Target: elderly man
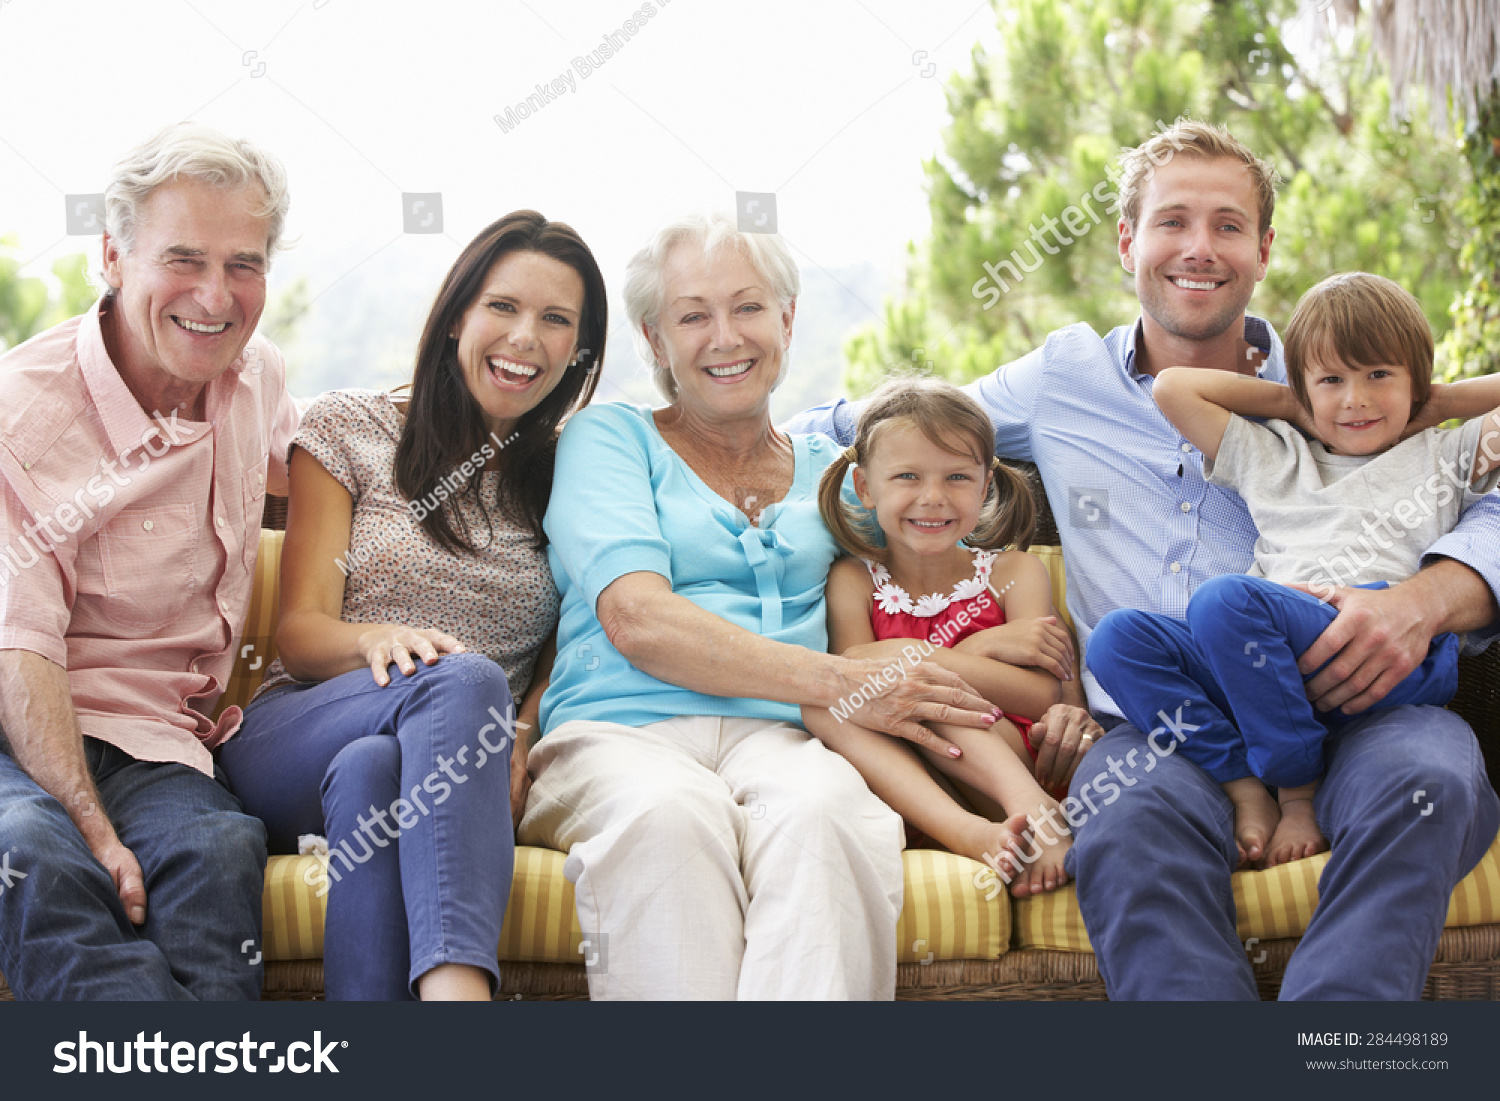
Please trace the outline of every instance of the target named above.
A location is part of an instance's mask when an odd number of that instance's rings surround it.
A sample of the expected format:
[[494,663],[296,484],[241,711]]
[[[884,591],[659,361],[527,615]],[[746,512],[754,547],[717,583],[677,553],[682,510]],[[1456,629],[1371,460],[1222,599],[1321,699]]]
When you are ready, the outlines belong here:
[[172,126],[125,157],[107,187],[102,271],[109,288],[93,308],[0,357],[0,744],[0,849],[7,861],[0,893],[0,967],[17,997],[39,999],[251,999],[259,997],[264,831],[218,779],[211,750],[236,731],[240,710],[231,707],[215,722],[207,717],[228,678],[250,595],[264,493],[285,493],[285,453],[298,416],[284,386],[284,362],[272,344],[252,336],[264,306],[266,272],[282,231],[288,200],[284,169],[266,153],[206,128]]
[[[1273,240],[1274,171],[1226,132],[1202,123],[1182,121],[1123,157],[1118,252],[1134,280],[1143,316],[1101,338],[1084,324],[1053,332],[1043,347],[968,387],[994,418],[998,454],[1038,462],[1068,558],[1069,607],[1085,647],[1092,627],[1114,607],[1134,607],[1182,618],[1190,594],[1209,577],[1248,568],[1257,533],[1239,496],[1205,480],[1202,457],[1159,412],[1151,397],[1155,374],[1171,365],[1241,372],[1286,382],[1281,343],[1267,323],[1244,312],[1266,270]],[[1376,710],[1329,740],[1314,811],[1333,852],[1320,880],[1320,904],[1284,976],[1282,997],[1387,999],[1419,997],[1443,927],[1450,891],[1484,854],[1500,822],[1500,805],[1486,778],[1473,732],[1455,714],[1429,706]],[[1079,835],[1066,864],[1111,998],[1256,998],[1252,970],[1238,938],[1229,878],[1238,861],[1230,802],[1207,774],[1172,751],[1182,716],[1162,716],[1163,726],[1142,732],[1123,722],[1113,701],[1086,675],[1091,707],[1110,730],[1077,767],[1065,808]],[[1385,591],[1340,588],[1332,599],[1340,614],[1302,659],[1308,691],[1317,707],[1355,714],[1377,702],[1421,661],[1433,636],[1444,631],[1494,633],[1500,577],[1500,502],[1492,495],[1470,508],[1457,530],[1431,546],[1420,574]],[[821,430],[849,443],[857,409],[838,402],[799,416],[792,430]],[[1441,814],[1422,815],[1412,796],[1440,793]],[[1059,757],[1070,764],[1082,739],[1069,729]]]

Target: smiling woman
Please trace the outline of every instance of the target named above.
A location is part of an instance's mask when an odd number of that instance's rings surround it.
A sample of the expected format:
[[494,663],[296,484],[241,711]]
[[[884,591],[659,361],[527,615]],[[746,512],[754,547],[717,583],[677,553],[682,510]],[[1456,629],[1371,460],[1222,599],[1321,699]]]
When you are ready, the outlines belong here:
[[489,998],[498,979],[495,950],[511,882],[514,820],[525,800],[527,747],[513,733],[534,727],[559,605],[545,556],[542,525],[559,423],[591,399],[608,327],[603,280],[589,250],[570,227],[522,210],[493,223],[463,250],[438,292],[420,341],[410,400],[356,389],[325,394],[310,408],[293,443],[291,496],[282,566],[279,654],[222,762],[242,800],[267,823],[272,851],[296,852],[298,834],[327,834],[331,854],[324,983],[330,999]]
[[[632,328],[671,404],[663,408],[598,405],[571,418],[559,442],[556,477],[545,520],[552,571],[562,598],[557,658],[541,709],[545,734],[533,752],[535,783],[520,830],[521,841],[566,850],[584,937],[601,948],[588,970],[592,998],[891,998],[895,980],[895,924],[902,900],[901,821],[870,792],[853,768],[798,726],[800,703],[830,706],[884,673],[884,664],[827,655],[824,587],[837,547],[817,512],[816,483],[837,452],[827,438],[779,433],[770,423],[769,396],[785,371],[799,282],[789,251],[774,235],[742,234],[725,218],[700,216],[665,228],[630,264],[625,295]],[[934,739],[917,721],[947,714],[954,722],[987,727],[990,706],[949,673],[922,664],[875,693],[854,721],[907,736]]]

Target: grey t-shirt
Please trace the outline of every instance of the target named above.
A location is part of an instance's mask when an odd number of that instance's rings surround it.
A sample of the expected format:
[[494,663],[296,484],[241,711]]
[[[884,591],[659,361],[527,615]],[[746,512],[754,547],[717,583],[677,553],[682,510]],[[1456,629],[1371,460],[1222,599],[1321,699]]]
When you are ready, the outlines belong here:
[[1317,587],[1403,581],[1417,572],[1425,549],[1454,528],[1465,508],[1500,481],[1500,463],[1472,491],[1468,484],[1484,418],[1474,419],[1455,429],[1430,428],[1375,456],[1334,456],[1320,442],[1303,437],[1293,425],[1276,419],[1257,423],[1232,414],[1215,460],[1203,462],[1209,481],[1235,489],[1246,503],[1260,533],[1249,575]]

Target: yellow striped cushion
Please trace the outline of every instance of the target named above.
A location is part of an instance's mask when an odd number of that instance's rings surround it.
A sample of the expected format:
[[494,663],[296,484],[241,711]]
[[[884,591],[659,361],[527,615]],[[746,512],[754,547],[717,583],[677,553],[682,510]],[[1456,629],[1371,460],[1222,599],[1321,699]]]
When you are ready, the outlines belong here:
[[1239,872],[1232,877],[1231,884],[1236,908],[1237,926],[1241,940],[1253,936],[1267,939],[1300,936],[1310,921],[1318,899],[1318,880],[1330,857],[1327,852],[1270,869]]
[[1043,562],[1048,571],[1051,584],[1051,595],[1053,606],[1069,628],[1073,626],[1066,602],[1066,580],[1061,546],[1032,546],[1028,552]]
[[1497,838],[1476,868],[1454,889],[1445,923],[1446,928],[1461,928],[1500,922],[1500,837]]
[[[540,962],[581,962],[579,947],[582,938],[576,916],[573,886],[563,877],[564,854],[550,850],[519,845],[516,850],[512,891],[502,931],[498,954],[499,959]],[[327,857],[279,855],[268,858],[263,898],[264,954],[267,960],[322,959],[326,897],[318,894],[325,882]]]
[[[898,960],[921,963],[931,951],[934,959],[995,959],[1008,949],[1013,923],[1016,947],[1081,952],[1092,950],[1077,907],[1074,886],[1014,903],[1014,914],[1001,885],[978,862],[932,849],[905,852],[905,904],[898,923]],[[511,898],[499,946],[500,959],[539,962],[578,962],[581,936],[576,917],[573,888],[562,875],[563,853],[519,845]],[[264,955],[271,960],[322,958],[324,902],[317,894],[326,861],[316,857],[274,856],[267,863],[264,901]],[[1329,856],[1321,855],[1269,870],[1237,873],[1232,879],[1240,937],[1270,939],[1302,935],[1317,899],[1317,879]],[[1465,927],[1500,922],[1500,841],[1499,837],[1481,862],[1453,892],[1446,926]]]
[[263,955],[266,960],[318,959],[322,958],[326,904],[318,892],[326,881],[327,858],[314,856],[272,856],[267,861],[263,894]]
[[[1232,877],[1239,936],[1244,939],[1254,936],[1264,940],[1300,936],[1306,929],[1318,899],[1318,879],[1330,856],[1325,853],[1304,860],[1265,870],[1239,872]],[[1062,890],[1015,903],[1016,947],[1081,952],[1093,951],[1077,907],[1075,889],[1072,884]],[[1451,929],[1500,922],[1500,837],[1497,838],[1476,868],[1453,890],[1445,925]]]
[[503,925],[498,956],[503,960],[534,962],[584,962],[581,953],[582,934],[576,915],[574,886],[563,875],[565,855],[555,850],[517,845],[512,890]]
[[[962,856],[927,850],[916,850],[905,853],[906,903],[898,924],[898,957],[903,962],[922,962],[930,951],[935,959],[994,959],[1006,951],[1011,938],[1010,907],[1000,886],[982,865]],[[499,946],[500,960],[540,962],[580,962],[581,931],[577,922],[573,886],[563,877],[564,854],[549,849],[517,846],[512,891]],[[325,898],[317,896],[325,877],[326,857],[272,856],[267,865],[263,902],[265,959],[272,960],[318,959],[323,953]]]
[[217,706],[214,717],[231,704],[244,708],[262,682],[265,672],[276,656],[274,637],[279,599],[279,568],[284,532],[262,529],[261,533],[250,605],[240,645],[229,680]]
[[1011,929],[1010,908],[1004,887],[985,866],[966,857],[940,851],[916,849],[904,853],[905,898],[897,929],[898,962],[921,963],[933,960],[972,959],[994,960],[1008,950]]
[[1093,952],[1077,905],[1075,885],[1071,882],[1061,889],[1014,902],[1013,925],[1015,932],[1015,947],[1022,949],[1036,947],[1075,952]]

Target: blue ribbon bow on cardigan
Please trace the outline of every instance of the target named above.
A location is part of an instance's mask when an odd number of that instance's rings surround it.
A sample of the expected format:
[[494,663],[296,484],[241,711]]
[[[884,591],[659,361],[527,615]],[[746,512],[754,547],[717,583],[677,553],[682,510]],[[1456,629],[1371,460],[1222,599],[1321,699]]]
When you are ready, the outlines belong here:
[[755,578],[762,608],[762,634],[771,634],[780,631],[783,623],[780,584],[784,560],[793,553],[793,547],[775,531],[753,526],[747,527],[738,537]]

